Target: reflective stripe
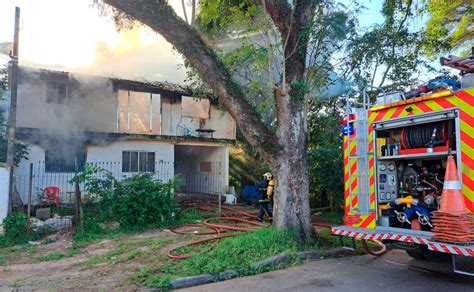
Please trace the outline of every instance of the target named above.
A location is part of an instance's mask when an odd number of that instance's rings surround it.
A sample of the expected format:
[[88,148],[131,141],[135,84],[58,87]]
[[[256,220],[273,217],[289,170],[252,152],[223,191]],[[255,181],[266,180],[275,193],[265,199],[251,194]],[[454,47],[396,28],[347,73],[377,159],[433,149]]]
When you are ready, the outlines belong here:
[[462,190],[460,181],[456,180],[457,181],[444,181],[443,188],[443,189],[456,190]]

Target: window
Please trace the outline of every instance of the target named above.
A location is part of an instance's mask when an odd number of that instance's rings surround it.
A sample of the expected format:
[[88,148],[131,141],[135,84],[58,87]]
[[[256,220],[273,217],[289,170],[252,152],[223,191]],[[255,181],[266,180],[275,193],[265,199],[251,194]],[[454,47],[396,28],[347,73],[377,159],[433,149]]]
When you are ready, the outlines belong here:
[[49,81],[47,84],[47,103],[62,104],[66,104],[68,101],[68,87],[66,82],[58,81]]
[[155,94],[144,92],[139,92],[120,90],[118,92],[118,115],[117,128],[119,131],[131,133],[156,134],[160,134],[161,130],[161,98],[159,94]]
[[155,172],[155,152],[137,151],[122,151],[122,172]]
[[73,173],[77,171],[81,171],[83,169],[86,159],[86,149],[72,149],[68,146],[63,144],[63,145],[56,144],[49,149],[45,150],[45,172],[58,172]]

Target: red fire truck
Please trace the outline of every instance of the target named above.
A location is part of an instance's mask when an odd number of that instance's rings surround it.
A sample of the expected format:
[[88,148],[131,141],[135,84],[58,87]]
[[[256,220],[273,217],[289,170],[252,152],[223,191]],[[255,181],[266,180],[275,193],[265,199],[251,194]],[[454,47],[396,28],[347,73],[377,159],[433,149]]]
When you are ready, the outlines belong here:
[[[344,169],[345,225],[332,228],[332,234],[343,237],[351,237],[355,247],[355,239],[366,240],[377,240],[406,250],[410,256],[420,259],[429,259],[434,253],[452,254],[454,271],[458,273],[473,275],[473,273],[459,267],[459,262],[474,257],[474,233],[472,220],[474,212],[474,57],[461,58],[452,57],[440,60],[444,64],[461,70],[462,80],[457,86],[439,79],[437,84],[421,87],[409,94],[381,94],[374,105],[370,103],[368,94],[364,93],[361,98],[346,98],[347,107],[343,128]],[[433,236],[434,223],[432,214],[439,209],[442,194],[448,154],[453,156],[457,169],[466,212],[471,221],[463,230],[468,233],[463,236],[464,241],[438,241]]]

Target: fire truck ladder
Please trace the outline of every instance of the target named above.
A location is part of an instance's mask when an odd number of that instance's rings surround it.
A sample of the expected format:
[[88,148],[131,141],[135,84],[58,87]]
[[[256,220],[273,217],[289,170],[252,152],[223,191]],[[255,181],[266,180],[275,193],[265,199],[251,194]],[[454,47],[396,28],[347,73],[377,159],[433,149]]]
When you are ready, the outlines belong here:
[[[350,211],[354,211],[361,214],[369,214],[370,210],[369,183],[369,155],[373,155],[373,152],[368,153],[368,110],[370,109],[371,105],[370,99],[367,92],[367,88],[371,87],[386,94],[383,90],[375,87],[368,86],[363,90],[362,97],[362,102],[351,101],[348,94],[346,98],[346,118],[348,126],[352,123],[354,123],[355,138],[352,139],[348,131],[347,135],[349,148],[352,141],[355,141],[356,147],[356,152],[354,156],[349,149],[348,158],[349,166],[348,168],[349,182],[353,181],[353,179],[357,179],[357,190],[355,193],[354,191],[350,182],[349,184],[349,197]],[[350,166],[353,165],[353,162],[357,163],[356,173],[352,173]],[[353,203],[353,198],[358,195],[358,206],[356,209]]]

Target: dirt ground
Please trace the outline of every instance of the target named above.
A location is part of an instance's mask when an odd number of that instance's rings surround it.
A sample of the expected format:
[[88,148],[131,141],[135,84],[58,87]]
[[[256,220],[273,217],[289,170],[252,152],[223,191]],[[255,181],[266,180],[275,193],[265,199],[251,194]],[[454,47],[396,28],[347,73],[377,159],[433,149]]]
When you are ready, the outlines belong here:
[[[128,291],[145,288],[130,283],[126,278],[136,272],[139,267],[148,265],[159,266],[166,258],[167,251],[197,239],[196,235],[178,235],[165,229],[158,231],[153,231],[132,235],[118,235],[86,245],[75,247],[72,231],[56,234],[56,239],[53,243],[43,239],[39,245],[32,245],[28,244],[0,249],[0,291],[17,289],[22,290],[48,291],[55,290],[64,291],[115,290]],[[254,208],[247,206],[235,207],[250,212],[255,212]],[[200,239],[207,236],[199,236]]]
[[81,248],[75,249],[71,248],[73,242],[71,233],[61,234],[57,241],[34,246],[28,245],[12,247],[5,249],[0,249],[0,290],[17,289],[32,289],[36,291],[49,290],[108,290],[133,290],[141,287],[127,283],[126,278],[134,272],[139,265],[147,264],[165,257],[167,251],[175,246],[182,244],[183,238],[178,239],[177,235],[168,230],[143,233],[133,236],[122,236],[115,238],[103,240]]

